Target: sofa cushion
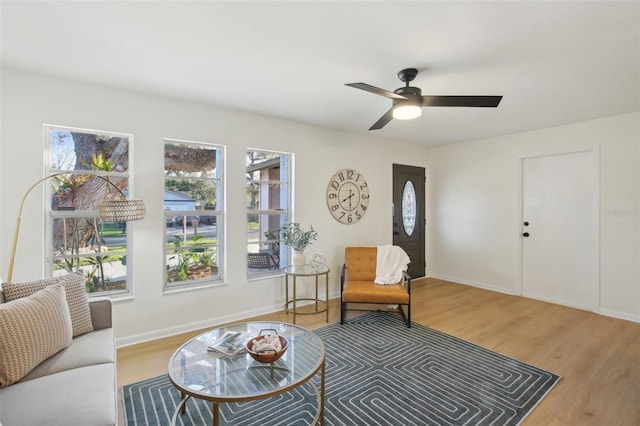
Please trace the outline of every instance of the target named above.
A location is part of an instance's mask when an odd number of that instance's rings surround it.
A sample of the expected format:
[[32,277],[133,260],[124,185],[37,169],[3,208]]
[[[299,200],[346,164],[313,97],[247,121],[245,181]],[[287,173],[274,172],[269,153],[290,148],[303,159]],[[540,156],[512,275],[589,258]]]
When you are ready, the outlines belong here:
[[77,274],[67,274],[62,276],[22,283],[3,283],[4,296],[6,301],[9,301],[28,296],[50,285],[61,283],[65,286],[67,301],[71,317],[74,337],[88,332],[93,331],[87,293],[86,292],[84,276]]
[[39,425],[56,426],[115,425],[117,420],[116,384],[115,375],[116,371],[115,364],[109,363],[69,370],[30,381],[17,383],[7,388],[2,389],[2,398],[0,408],[0,419],[5,426],[32,426]]
[[96,331],[74,338],[71,345],[52,356],[41,363],[25,376],[19,383],[49,375],[76,368],[106,363],[115,363],[116,358],[114,332],[113,328],[109,328]]
[[6,387],[18,381],[44,360],[70,345],[72,340],[72,331],[71,320],[66,300],[64,285],[56,284],[45,288],[27,297],[17,299],[0,305],[0,387]]

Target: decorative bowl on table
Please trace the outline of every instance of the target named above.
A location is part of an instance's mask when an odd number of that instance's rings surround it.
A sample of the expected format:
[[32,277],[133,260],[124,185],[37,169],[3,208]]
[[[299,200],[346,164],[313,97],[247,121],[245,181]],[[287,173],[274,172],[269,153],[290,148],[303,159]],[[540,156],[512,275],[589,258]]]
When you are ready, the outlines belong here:
[[[272,363],[279,359],[286,351],[288,347],[288,341],[284,336],[279,336],[275,330],[262,330],[259,335],[249,340],[246,345],[247,352],[257,361],[263,363]],[[273,331],[273,334],[262,334],[267,331]]]

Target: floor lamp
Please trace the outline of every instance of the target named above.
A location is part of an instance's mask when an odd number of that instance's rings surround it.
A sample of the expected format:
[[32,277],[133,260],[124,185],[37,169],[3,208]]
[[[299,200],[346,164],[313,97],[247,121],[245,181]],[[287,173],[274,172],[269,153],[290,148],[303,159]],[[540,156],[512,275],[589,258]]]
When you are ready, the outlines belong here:
[[49,175],[39,180],[28,189],[21,200],[14,234],[7,281],[11,283],[13,276],[13,272],[22,219],[23,208],[27,197],[39,184],[56,177],[64,175],[77,174],[94,176],[104,181],[117,190],[121,197],[120,200],[104,201],[99,205],[100,218],[106,222],[114,222],[133,221],[143,219],[145,214],[145,208],[144,201],[140,200],[128,200],[120,189],[114,184],[102,175],[94,171],[79,171],[59,173]]

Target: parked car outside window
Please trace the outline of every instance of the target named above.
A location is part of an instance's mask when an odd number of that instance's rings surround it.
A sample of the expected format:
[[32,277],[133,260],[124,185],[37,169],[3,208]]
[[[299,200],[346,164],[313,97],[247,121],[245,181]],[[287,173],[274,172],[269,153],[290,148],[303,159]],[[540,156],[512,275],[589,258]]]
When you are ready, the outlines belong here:
[[[186,224],[187,226],[191,226],[194,221],[199,221],[199,216],[186,216]],[[183,216],[175,216],[174,221],[176,224],[181,225],[183,224]]]

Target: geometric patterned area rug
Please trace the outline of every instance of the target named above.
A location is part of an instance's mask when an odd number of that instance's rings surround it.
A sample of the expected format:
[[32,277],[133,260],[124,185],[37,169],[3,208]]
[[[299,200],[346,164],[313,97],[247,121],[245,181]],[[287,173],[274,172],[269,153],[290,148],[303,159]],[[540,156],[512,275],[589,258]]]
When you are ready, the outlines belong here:
[[[519,425],[561,378],[553,374],[416,323],[409,329],[398,316],[384,312],[371,312],[349,319],[344,325],[333,324],[314,330],[326,345],[325,425]],[[230,425],[309,425],[316,413],[314,394],[303,386],[285,394],[249,403],[220,404],[221,422]],[[179,393],[165,375],[123,387],[126,425],[168,425],[180,399]],[[178,425],[212,425],[211,404],[191,397],[187,403],[187,412],[179,417]]]

